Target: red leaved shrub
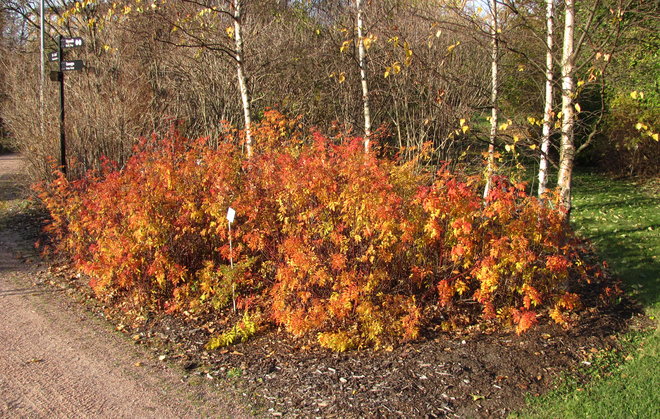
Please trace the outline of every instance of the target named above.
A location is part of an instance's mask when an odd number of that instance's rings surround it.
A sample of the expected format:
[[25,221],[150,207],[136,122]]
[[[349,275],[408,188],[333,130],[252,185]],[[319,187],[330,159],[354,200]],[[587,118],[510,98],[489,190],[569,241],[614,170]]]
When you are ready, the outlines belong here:
[[[90,284],[100,299],[132,309],[206,311],[229,316],[232,299],[239,308],[265,314],[254,317],[279,324],[296,337],[315,337],[321,345],[337,350],[366,346],[380,346],[418,338],[424,327],[438,321],[445,330],[485,321],[495,324],[514,325],[520,334],[547,314],[559,324],[568,324],[571,312],[580,306],[579,296],[570,292],[574,282],[587,275],[571,234],[565,230],[561,213],[525,193],[524,186],[497,177],[487,199],[481,198],[481,179],[454,174],[442,167],[436,174],[423,173],[412,163],[401,164],[372,154],[364,155],[360,138],[328,138],[320,134],[303,135],[297,124],[270,110],[253,131],[258,152],[248,161],[240,153],[240,131],[229,132],[219,147],[211,147],[205,139],[189,140],[172,133],[162,139],[143,140],[122,169],[106,163],[103,170],[71,183],[61,176],[36,188],[52,217],[48,229],[58,250],[70,255],[78,268],[92,278]],[[233,252],[230,256],[226,212],[231,205],[238,214],[232,226]]]

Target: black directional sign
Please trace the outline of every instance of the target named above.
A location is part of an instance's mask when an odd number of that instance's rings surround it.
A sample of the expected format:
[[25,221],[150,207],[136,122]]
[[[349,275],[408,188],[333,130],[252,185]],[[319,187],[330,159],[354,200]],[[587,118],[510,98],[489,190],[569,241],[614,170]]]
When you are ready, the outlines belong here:
[[55,52],[48,53],[49,61],[53,62],[54,61],[58,61],[59,59],[59,54],[56,50]]
[[73,37],[75,38],[61,38],[61,47],[64,48],[69,48],[80,47],[84,45],[84,43],[83,38],[77,37]]
[[61,71],[68,71],[79,70],[83,69],[84,65],[83,61],[81,60],[69,60],[67,61],[61,61],[60,63],[60,67]]

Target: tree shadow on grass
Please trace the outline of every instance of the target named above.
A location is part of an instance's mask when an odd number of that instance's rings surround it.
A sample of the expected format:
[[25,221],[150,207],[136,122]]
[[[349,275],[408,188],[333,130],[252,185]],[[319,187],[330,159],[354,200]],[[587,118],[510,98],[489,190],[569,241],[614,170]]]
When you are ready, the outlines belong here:
[[583,173],[576,177],[575,211],[575,224],[579,229],[580,234],[593,242],[600,257],[607,261],[612,270],[619,276],[630,295],[646,306],[657,305],[660,300],[660,261],[658,260],[660,248],[660,200],[655,196],[649,196],[642,193],[638,185],[624,181],[615,181],[597,174]]

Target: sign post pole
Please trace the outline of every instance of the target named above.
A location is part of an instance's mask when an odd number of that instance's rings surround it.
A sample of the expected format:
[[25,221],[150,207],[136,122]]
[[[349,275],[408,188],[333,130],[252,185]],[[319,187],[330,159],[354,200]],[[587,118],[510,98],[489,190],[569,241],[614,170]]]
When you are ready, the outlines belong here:
[[44,15],[44,0],[40,0],[40,97],[39,95],[40,101],[39,105],[40,109],[40,122],[41,136],[44,137],[45,131],[44,96],[45,82],[45,63],[44,36],[44,24],[45,20]]
[[60,67],[62,59],[63,48],[62,47],[62,36],[58,36],[58,74],[59,86],[60,108],[60,160],[63,174],[66,175],[67,173],[66,148],[65,127],[65,112],[64,89],[64,73]]
[[57,36],[57,52],[51,52],[49,55],[49,61],[55,61],[57,64],[57,71],[51,72],[51,80],[59,82],[60,122],[60,162],[63,174],[67,174],[66,144],[65,123],[64,76],[65,71],[72,71],[84,69],[84,62],[81,60],[75,60],[65,61],[63,55],[64,49],[82,47],[85,41],[80,37],[70,38],[66,38],[61,36]]

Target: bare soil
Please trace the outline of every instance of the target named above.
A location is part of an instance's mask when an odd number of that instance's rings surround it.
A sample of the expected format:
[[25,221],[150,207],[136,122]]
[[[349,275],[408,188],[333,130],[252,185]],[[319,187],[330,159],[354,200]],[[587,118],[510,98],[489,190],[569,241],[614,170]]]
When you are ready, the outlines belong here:
[[33,252],[14,256],[18,250],[7,243],[31,243],[38,232],[33,214],[26,213],[24,222],[6,221],[0,237],[0,337],[7,344],[0,348],[0,366],[7,374],[0,376],[0,414],[15,416],[52,416],[56,408],[60,416],[235,416],[247,413],[258,416],[317,417],[503,417],[524,406],[525,398],[550,391],[564,372],[578,373],[601,351],[621,348],[616,335],[629,327],[632,318],[641,319],[632,303],[623,301],[615,307],[585,310],[578,325],[570,330],[547,324],[521,335],[476,329],[463,335],[429,332],[420,341],[388,350],[333,353],[287,335],[273,327],[242,344],[210,352],[204,349],[209,339],[221,327],[214,317],[181,317],[152,313],[137,320],[94,300],[85,280],[61,263],[44,268],[33,262]]

